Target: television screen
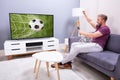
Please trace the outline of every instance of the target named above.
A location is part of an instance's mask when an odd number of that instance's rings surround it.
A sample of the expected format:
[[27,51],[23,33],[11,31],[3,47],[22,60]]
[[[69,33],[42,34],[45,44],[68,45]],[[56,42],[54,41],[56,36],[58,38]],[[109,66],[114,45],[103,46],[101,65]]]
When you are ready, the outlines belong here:
[[23,14],[19,13],[9,13],[10,25],[11,35],[11,39],[23,39],[38,38],[53,37],[54,31],[53,33],[54,29],[53,31],[54,26],[53,19],[54,21],[54,17],[53,15],[43,14],[28,14],[24,13],[26,14],[21,13]]

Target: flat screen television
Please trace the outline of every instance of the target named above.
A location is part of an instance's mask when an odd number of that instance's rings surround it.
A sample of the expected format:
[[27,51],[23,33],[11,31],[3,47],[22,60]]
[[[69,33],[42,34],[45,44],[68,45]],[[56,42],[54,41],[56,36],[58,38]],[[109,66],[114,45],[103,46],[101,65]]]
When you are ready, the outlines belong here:
[[51,15],[47,14],[36,14],[20,13],[9,13],[10,27],[11,38],[12,40],[21,39],[27,39],[36,38],[40,38],[53,37],[54,35],[54,16],[50,14]]

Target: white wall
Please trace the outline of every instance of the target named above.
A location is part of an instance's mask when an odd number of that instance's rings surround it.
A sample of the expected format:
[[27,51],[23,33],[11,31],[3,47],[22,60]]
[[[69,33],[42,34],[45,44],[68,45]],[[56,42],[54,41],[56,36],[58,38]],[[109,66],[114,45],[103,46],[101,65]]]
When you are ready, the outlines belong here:
[[99,0],[99,7],[98,12],[100,13],[104,13],[108,15],[109,20],[108,21],[108,25],[110,26],[111,30],[111,32],[116,34],[120,34],[120,8],[119,10],[120,6],[120,0]]
[[[120,15],[120,9],[119,11],[120,3],[119,5],[120,1],[118,0],[91,0],[93,1],[89,0],[80,0],[80,7],[83,8],[84,8],[91,18],[93,18],[94,21],[96,21],[97,15],[103,13],[107,15],[108,16],[108,20],[107,23],[111,30],[111,33],[118,34],[120,34],[120,28],[119,30],[120,25],[119,27],[120,23],[120,18],[119,13]],[[83,17],[81,21],[82,22],[81,25],[82,28],[80,29],[83,29],[85,31],[91,31],[94,30],[89,27],[87,26],[89,26],[87,22]]]
[[[89,0],[80,0],[80,7],[84,9],[85,9],[85,10],[90,17],[91,18],[96,22],[97,13],[98,9],[97,11],[98,7],[97,1],[98,2],[97,0],[91,0],[93,1]],[[95,30],[91,27],[90,23],[89,25],[88,23],[84,17],[81,17],[81,21],[80,19],[81,25],[81,30],[89,32],[93,32]]]

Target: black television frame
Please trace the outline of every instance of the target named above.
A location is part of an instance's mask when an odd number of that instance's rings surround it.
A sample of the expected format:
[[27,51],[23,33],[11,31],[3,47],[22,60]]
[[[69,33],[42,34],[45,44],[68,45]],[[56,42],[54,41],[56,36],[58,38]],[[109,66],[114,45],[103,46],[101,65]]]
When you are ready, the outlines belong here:
[[[33,13],[9,13],[9,23],[10,27],[9,25],[10,29],[10,34],[11,38],[10,36],[11,40],[16,40],[29,39],[34,39],[43,38],[47,38],[54,37],[54,15],[52,14],[45,14]],[[31,15],[39,15],[43,16],[41,15],[46,16],[52,16],[52,21],[53,19],[52,24],[53,24],[52,27],[52,36],[43,37],[45,36],[41,37],[37,37],[31,38],[23,38],[13,39],[12,36],[12,28],[11,30],[12,26],[11,28],[11,22],[10,17],[11,19],[10,15],[12,14],[17,14],[24,15],[24,14],[28,15],[26,14]]]

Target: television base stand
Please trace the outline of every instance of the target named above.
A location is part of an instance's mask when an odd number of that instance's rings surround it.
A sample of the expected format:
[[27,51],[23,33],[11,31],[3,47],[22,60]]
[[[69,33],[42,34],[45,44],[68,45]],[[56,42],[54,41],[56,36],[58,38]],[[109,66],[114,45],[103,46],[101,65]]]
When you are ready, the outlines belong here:
[[16,54],[11,55],[8,55],[7,58],[9,60],[16,58],[18,58],[28,56],[35,53],[35,52],[31,53],[23,53],[15,55]]
[[13,57],[13,55],[10,55],[6,57],[8,58],[6,59],[11,60]]

